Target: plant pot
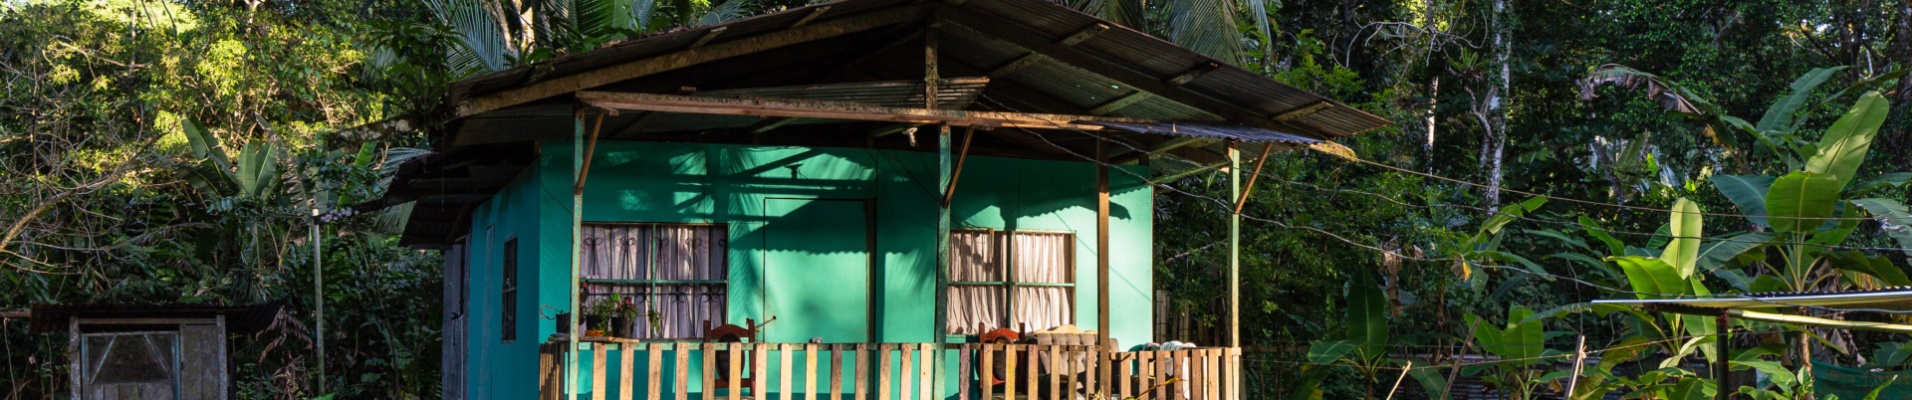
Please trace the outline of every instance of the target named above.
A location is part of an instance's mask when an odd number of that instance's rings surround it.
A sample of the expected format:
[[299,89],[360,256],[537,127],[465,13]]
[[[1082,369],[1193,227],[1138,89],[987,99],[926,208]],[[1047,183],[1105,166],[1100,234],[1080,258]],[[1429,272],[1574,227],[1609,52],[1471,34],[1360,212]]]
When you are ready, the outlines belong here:
[[[605,317],[593,315],[585,315],[583,319],[584,327],[588,331],[594,331],[601,332],[604,330],[599,328],[606,322],[607,322]],[[586,335],[589,336],[602,336],[601,333],[596,335]]]
[[585,337],[603,337],[605,333],[601,330],[593,329],[589,329],[585,331]]
[[571,313],[559,313],[556,317],[556,327],[557,333],[568,334],[572,332],[574,326],[571,322]]
[[613,336],[621,338],[634,338],[633,325],[633,318],[627,317],[616,317],[611,320]]

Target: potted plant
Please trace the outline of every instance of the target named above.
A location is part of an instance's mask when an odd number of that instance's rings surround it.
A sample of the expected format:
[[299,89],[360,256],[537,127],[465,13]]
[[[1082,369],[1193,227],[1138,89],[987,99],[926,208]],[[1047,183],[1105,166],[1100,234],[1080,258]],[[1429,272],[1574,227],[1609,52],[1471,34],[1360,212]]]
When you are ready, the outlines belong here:
[[632,299],[624,298],[618,293],[614,293],[610,299],[614,308],[614,313],[611,319],[611,329],[613,336],[623,338],[636,338],[633,331],[636,312]]
[[601,337],[605,336],[605,332],[611,321],[611,318],[615,310],[615,304],[608,299],[604,299],[593,303],[586,307],[584,319],[586,326],[585,337]]

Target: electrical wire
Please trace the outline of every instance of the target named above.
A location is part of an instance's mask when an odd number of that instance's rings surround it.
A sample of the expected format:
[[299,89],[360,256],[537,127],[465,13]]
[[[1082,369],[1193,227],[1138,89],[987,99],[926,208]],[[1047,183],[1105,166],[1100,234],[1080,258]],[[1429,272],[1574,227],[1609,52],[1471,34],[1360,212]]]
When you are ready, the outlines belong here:
[[[1546,272],[1498,265],[1470,265],[1484,269],[1510,271],[1538,276],[1553,280],[1562,280],[1609,292],[1662,299],[1698,299],[1702,297],[1680,295],[1674,296],[1658,293],[1648,293],[1616,288],[1577,278],[1562,276]],[[1462,260],[1415,257],[1353,240],[1336,233],[1313,227],[1297,226],[1274,220],[1256,217],[1243,213],[1235,213],[1245,219],[1274,225],[1282,228],[1311,231],[1350,245],[1394,256],[1406,260],[1429,262],[1453,262]],[[1830,312],[1871,312],[1889,314],[1912,314],[1912,310],[1895,310],[1872,308],[1846,308],[1791,304],[1764,299],[1743,297],[1704,297],[1708,299],[1730,298],[1751,300],[1786,307],[1793,307]],[[1023,128],[1017,129],[1071,155],[1091,163],[1116,168],[1109,168],[1129,175],[1143,182],[1150,182],[1149,178],[1112,164],[1084,155],[1054,142],[1045,136]],[[1231,209],[1231,201],[1192,193],[1170,186],[1158,184],[1154,187],[1162,188],[1178,194],[1212,202],[1225,209]],[[1109,139],[1103,136],[1057,124],[1057,129],[1076,132],[1091,138],[1109,142],[1134,149],[1126,143]],[[984,99],[997,104],[1002,104],[984,95]],[[1745,216],[1726,214],[1726,216]]]

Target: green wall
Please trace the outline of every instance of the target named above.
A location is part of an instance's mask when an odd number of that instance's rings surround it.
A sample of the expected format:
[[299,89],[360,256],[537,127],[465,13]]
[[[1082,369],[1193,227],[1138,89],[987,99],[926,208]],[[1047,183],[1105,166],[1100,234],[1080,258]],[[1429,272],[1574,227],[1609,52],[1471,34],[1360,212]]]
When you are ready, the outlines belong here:
[[[584,195],[584,222],[722,223],[730,226],[729,316],[732,323],[765,319],[765,273],[776,277],[778,298],[828,298],[843,285],[833,273],[799,274],[763,269],[766,262],[781,266],[797,260],[842,259],[845,254],[867,254],[868,240],[862,233],[808,238],[799,252],[784,248],[795,242],[779,238],[778,227],[820,222],[818,211],[802,212],[803,204],[827,205],[831,213],[844,212],[843,202],[790,200],[844,200],[867,205],[864,217],[873,225],[875,257],[865,257],[873,293],[869,340],[884,342],[932,341],[936,242],[937,162],[935,153],[868,149],[604,141],[599,142]],[[536,343],[555,331],[554,321],[538,318],[539,309],[549,316],[568,308],[572,141],[543,141],[538,164],[473,213],[471,248],[471,394],[474,399],[518,398],[535,393]],[[952,205],[953,227],[1075,232],[1076,326],[1097,330],[1095,291],[1095,177],[1093,164],[974,156],[967,159]],[[1111,307],[1121,311],[1110,326],[1111,335],[1128,347],[1151,339],[1151,190],[1139,176],[1148,176],[1146,167],[1124,167],[1111,173]],[[520,237],[520,340],[507,345],[498,341],[498,248],[509,235]],[[766,327],[766,336],[788,338],[845,337],[842,331],[784,321],[829,321],[842,311],[778,305],[778,322]]]

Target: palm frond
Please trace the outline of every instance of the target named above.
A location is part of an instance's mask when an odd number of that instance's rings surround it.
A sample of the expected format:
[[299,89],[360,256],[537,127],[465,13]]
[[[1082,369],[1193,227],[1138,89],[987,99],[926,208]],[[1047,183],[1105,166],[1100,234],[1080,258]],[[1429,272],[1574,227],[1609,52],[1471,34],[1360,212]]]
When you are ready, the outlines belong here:
[[485,0],[429,0],[427,4],[436,19],[454,32],[455,40],[452,47],[446,50],[446,64],[457,80],[507,68],[509,64],[508,60],[517,55],[507,43],[506,34],[497,22],[500,18]]
[[1239,63],[1241,59],[1243,38],[1235,23],[1235,4],[1230,0],[1183,0],[1170,3],[1168,23],[1170,41],[1181,46],[1230,63]]
[[1070,0],[1066,5],[1074,9],[1133,29],[1146,31],[1148,27],[1144,12],[1146,5],[1145,0]]
[[697,26],[710,25],[744,18],[749,16],[752,8],[755,4],[755,0],[729,0],[705,10],[698,17],[695,24]]

